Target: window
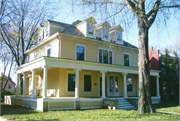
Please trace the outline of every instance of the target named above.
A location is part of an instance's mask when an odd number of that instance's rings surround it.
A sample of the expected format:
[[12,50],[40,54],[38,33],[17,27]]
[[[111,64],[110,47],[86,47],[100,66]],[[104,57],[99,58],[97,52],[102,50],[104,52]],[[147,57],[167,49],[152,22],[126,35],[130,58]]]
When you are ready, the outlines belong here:
[[116,31],[117,40],[121,40],[122,38],[122,33],[120,31]]
[[48,37],[49,35],[49,27],[48,25],[45,29],[46,36],[44,37]]
[[127,81],[127,90],[128,92],[132,92],[132,78],[128,78]]
[[9,84],[8,87],[8,89],[11,89],[11,84]]
[[104,38],[106,38],[107,40],[109,31],[108,29],[105,25],[103,28],[103,32]]
[[47,49],[47,56],[50,57],[51,55],[51,46],[48,46]]
[[128,54],[124,54],[124,66],[130,66],[129,61],[130,61],[130,57],[128,56],[131,56],[127,53]]
[[84,92],[92,92],[92,76],[90,75],[84,75]]
[[76,49],[77,53],[76,59],[78,60],[80,60],[84,61],[85,59],[85,47],[83,46],[77,45],[77,51]]
[[114,83],[113,76],[110,76],[110,92],[114,92]]
[[35,59],[37,59],[39,54],[38,51],[37,51],[35,55]]
[[88,23],[87,26],[88,34],[89,34],[93,35],[94,29],[92,24],[90,23]]
[[41,42],[42,36],[42,31],[39,32],[38,41]]
[[112,64],[113,52],[112,50],[103,49],[99,49],[99,63],[107,63]]
[[27,55],[26,58],[26,63],[30,62],[29,61],[29,55]]
[[177,73],[178,76],[179,74],[179,66],[176,67]]
[[115,76],[115,91],[118,92],[118,76]]
[[68,74],[68,91],[75,91],[75,74]]

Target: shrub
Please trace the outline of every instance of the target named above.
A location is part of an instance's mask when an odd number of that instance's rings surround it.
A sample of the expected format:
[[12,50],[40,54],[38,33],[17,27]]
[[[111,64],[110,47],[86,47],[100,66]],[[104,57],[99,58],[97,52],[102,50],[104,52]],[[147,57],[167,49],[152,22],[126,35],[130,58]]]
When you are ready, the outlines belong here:
[[7,95],[15,95],[15,92],[13,91],[8,91],[4,89],[1,89],[1,102],[4,102],[4,96]]

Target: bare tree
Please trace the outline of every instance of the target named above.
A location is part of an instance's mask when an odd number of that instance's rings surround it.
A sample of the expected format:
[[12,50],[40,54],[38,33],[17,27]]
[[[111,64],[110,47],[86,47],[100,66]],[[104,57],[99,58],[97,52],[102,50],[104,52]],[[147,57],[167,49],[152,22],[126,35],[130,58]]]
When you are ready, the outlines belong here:
[[[4,43],[7,45],[11,52],[14,57],[17,66],[19,66],[25,63],[26,56],[24,52],[31,48],[32,47],[36,44],[37,31],[40,24],[46,20],[44,19],[51,18],[52,18],[55,12],[53,10],[54,5],[55,7],[55,2],[53,1],[51,2],[47,0],[1,0],[5,2],[1,5],[7,5],[2,9],[1,15],[3,19],[0,20],[0,34]],[[22,79],[20,82],[21,88],[21,92],[22,90]]]
[[[91,15],[95,15],[101,16],[105,20],[113,18],[120,18],[117,20],[124,20],[125,25],[126,24],[132,24],[133,22],[129,20],[136,20],[138,28],[138,36],[139,56],[139,60],[138,64],[139,70],[139,95],[138,106],[138,110],[141,114],[146,112],[151,113],[153,112],[152,105],[150,90],[150,73],[148,49],[148,42],[149,30],[150,28],[153,24],[155,20],[159,22],[163,20],[165,22],[168,20],[171,14],[176,15],[177,15],[175,11],[180,9],[179,8],[179,1],[177,0],[150,0],[152,1],[144,0],[112,0],[114,1],[108,0],[82,0],[74,2],[74,0],[71,0],[71,4],[74,10],[76,5],[87,9],[84,11],[90,11],[89,14]],[[173,9],[170,8],[175,8]]]

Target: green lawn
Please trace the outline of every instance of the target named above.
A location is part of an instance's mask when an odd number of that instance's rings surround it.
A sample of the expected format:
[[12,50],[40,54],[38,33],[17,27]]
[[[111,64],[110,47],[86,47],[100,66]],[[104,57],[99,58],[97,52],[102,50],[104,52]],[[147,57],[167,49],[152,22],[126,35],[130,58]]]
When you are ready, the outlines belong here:
[[180,115],[174,114],[160,113],[160,111],[167,112],[169,112],[180,113],[180,106],[178,106],[178,101],[173,101],[167,102],[169,101],[163,101],[161,104],[153,105],[154,108],[156,108],[156,112],[152,114],[147,114],[149,113],[143,114],[139,114],[137,111],[133,110],[115,110],[103,109],[83,110],[75,110],[59,111],[55,111],[41,112],[34,110],[26,108],[24,108],[20,106],[13,106],[2,104],[1,105],[2,117],[7,119],[14,120],[178,120],[180,119]]

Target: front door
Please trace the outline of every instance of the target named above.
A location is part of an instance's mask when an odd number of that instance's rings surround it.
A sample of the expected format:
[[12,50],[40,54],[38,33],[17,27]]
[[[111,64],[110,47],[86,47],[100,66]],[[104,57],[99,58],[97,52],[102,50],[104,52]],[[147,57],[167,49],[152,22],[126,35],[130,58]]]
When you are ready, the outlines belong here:
[[110,97],[115,97],[120,96],[120,90],[119,86],[120,88],[119,81],[119,76],[117,75],[110,75],[109,77],[108,75],[107,88],[107,96]]

